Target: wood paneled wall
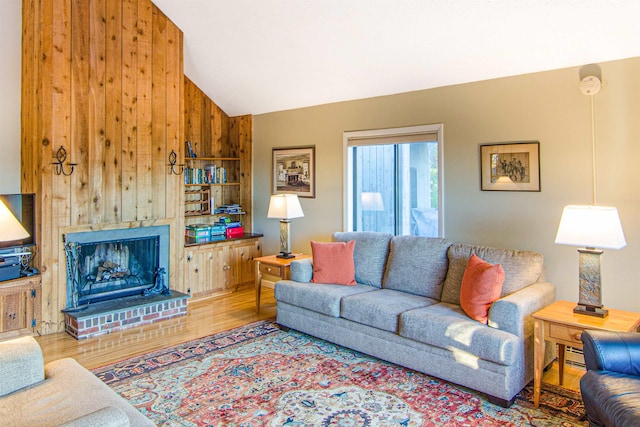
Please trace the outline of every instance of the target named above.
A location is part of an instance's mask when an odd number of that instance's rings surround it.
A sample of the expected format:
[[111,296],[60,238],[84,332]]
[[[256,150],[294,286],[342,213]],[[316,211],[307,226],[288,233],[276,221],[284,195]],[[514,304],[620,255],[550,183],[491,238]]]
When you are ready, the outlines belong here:
[[[183,51],[182,32],[156,7],[148,0],[23,0],[22,158],[22,192],[37,192],[38,254],[36,265],[41,269],[43,285],[43,333],[58,332],[62,317],[59,312],[65,305],[65,258],[61,237],[66,227],[99,225],[103,228],[152,224],[160,219],[171,224],[171,246],[170,284],[181,284],[184,225],[183,212],[183,177],[168,174],[168,154],[174,150],[181,160],[183,151]],[[52,164],[60,146],[66,149],[68,162],[78,163],[70,176],[56,175]]]
[[223,157],[240,158],[239,164],[235,161],[225,163],[229,182],[241,182],[239,187],[225,187],[226,192],[239,192],[229,197],[242,205],[247,214],[242,220],[246,232],[251,232],[252,226],[252,115],[230,117],[222,110],[199,88],[185,75],[184,103],[185,123],[185,140],[191,141],[198,157]]

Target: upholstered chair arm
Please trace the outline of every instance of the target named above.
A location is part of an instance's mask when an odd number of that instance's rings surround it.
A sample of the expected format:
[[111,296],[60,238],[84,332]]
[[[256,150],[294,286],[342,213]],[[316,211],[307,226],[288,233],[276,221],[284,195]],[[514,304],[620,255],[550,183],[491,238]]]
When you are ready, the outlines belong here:
[[494,302],[491,306],[489,313],[488,325],[514,334],[520,336],[526,336],[533,333],[533,318],[530,316],[537,311],[551,304],[555,301],[555,285],[548,282],[537,282],[502,298]]
[[126,427],[130,426],[129,418],[124,411],[114,406],[108,406],[68,422],[57,427],[84,427],[88,426],[97,427]]
[[294,281],[306,283],[310,282],[313,276],[313,266],[311,258],[306,258],[291,262],[290,269],[290,280]]
[[581,338],[584,345],[583,350],[587,370],[611,371],[627,375],[640,376],[640,334],[632,332],[617,332],[594,330],[586,330],[581,334]]
[[0,343],[0,397],[32,385],[44,380],[44,362],[41,348],[33,337],[25,336]]

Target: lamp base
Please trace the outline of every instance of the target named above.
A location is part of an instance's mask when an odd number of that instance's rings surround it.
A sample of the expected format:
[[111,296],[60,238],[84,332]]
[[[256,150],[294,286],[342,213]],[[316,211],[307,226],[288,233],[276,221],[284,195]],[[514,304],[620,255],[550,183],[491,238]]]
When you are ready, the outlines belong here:
[[282,252],[277,255],[276,254],[276,258],[287,259],[291,259],[296,257],[296,255],[290,253],[284,252]]
[[596,307],[585,306],[581,305],[577,305],[573,310],[574,313],[579,314],[592,316],[601,318],[605,318],[608,314],[608,310]]

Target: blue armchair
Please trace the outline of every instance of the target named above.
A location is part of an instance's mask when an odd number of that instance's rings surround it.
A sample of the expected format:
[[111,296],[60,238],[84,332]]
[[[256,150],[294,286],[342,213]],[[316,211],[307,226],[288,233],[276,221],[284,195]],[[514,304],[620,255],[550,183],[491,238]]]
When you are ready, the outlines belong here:
[[635,426],[640,425],[640,334],[588,330],[583,332],[581,338],[584,345],[583,349],[587,372],[581,379],[580,388],[590,426]]

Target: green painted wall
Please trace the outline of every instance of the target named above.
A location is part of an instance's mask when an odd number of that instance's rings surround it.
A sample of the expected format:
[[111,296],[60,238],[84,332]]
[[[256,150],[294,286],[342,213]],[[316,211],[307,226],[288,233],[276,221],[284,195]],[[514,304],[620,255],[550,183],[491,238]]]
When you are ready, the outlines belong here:
[[[316,145],[317,195],[316,199],[301,199],[305,217],[291,221],[293,251],[310,252],[309,240],[329,241],[331,232],[343,229],[343,132],[348,131],[440,123],[444,123],[444,209],[446,237],[454,241],[541,251],[546,257],[547,277],[558,286],[558,299],[577,301],[577,248],[553,244],[563,206],[570,204],[590,204],[592,192],[590,98],[579,90],[579,67],[551,71],[420,91],[258,115],[254,117],[254,230],[265,233],[264,254],[278,252],[278,221],[266,218],[271,185],[271,148],[306,145]],[[640,312],[640,289],[633,265],[640,256],[640,79],[640,57],[600,64],[604,89],[595,97],[596,120],[598,204],[618,207],[627,241],[627,248],[605,251],[603,262],[603,298],[607,306]],[[480,190],[479,144],[529,140],[540,141],[542,191],[538,193],[484,192]]]

